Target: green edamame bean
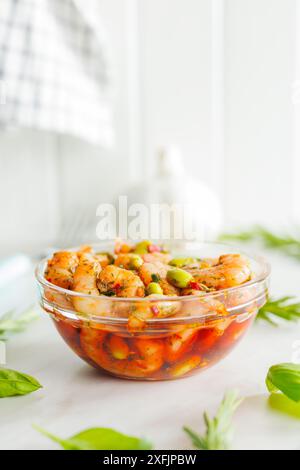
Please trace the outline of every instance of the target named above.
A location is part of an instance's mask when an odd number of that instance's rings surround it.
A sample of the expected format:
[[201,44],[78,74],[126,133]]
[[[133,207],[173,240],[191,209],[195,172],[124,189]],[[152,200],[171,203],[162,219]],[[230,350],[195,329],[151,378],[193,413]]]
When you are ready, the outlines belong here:
[[143,259],[137,254],[131,254],[130,261],[129,269],[135,270],[141,267],[143,263]]
[[195,263],[196,262],[195,258],[194,258],[188,257],[190,258],[175,258],[170,261],[169,264],[172,266],[180,268],[183,266],[184,266]]
[[193,276],[189,273],[179,268],[173,268],[167,272],[167,278],[168,282],[176,287],[181,288],[186,288],[193,279]]
[[147,291],[148,295],[155,294],[163,294],[163,291],[159,284],[155,282],[151,282],[147,287]]
[[144,240],[136,244],[134,251],[134,253],[140,254],[144,254],[148,253],[148,247],[153,244],[152,243],[150,240]]

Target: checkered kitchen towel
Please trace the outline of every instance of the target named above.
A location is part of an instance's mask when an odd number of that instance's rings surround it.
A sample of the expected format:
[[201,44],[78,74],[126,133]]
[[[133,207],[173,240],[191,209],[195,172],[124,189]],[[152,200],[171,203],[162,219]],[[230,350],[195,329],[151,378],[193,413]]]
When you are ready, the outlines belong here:
[[112,78],[109,48],[101,22],[101,17],[98,10],[99,0],[0,0],[0,76],[2,95],[2,104],[0,108],[0,128],[11,127],[23,127],[40,129],[73,135],[104,146],[110,146],[113,140],[112,115]]

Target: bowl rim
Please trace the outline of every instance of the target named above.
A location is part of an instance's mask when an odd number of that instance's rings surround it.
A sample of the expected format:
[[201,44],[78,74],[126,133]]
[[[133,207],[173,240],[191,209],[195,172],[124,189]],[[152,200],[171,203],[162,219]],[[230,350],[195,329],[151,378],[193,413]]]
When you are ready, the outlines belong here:
[[[228,288],[222,289],[216,291],[206,292],[202,295],[166,296],[162,298],[134,297],[113,297],[103,296],[103,300],[109,300],[112,302],[124,302],[122,303],[141,302],[154,303],[158,301],[162,303],[167,302],[190,301],[194,300],[211,298],[233,292],[241,289],[268,281],[270,276],[271,268],[269,263],[263,256],[250,254],[237,248],[236,253],[244,255],[249,259],[256,262],[262,269],[261,273],[256,277],[242,284]],[[82,299],[100,300],[102,296],[96,296],[77,292],[57,286],[46,280],[44,276],[44,272],[46,263],[50,257],[48,256],[38,262],[34,271],[37,282],[44,287],[57,291],[58,293],[65,294],[71,297],[79,297]],[[224,243],[188,241],[187,243],[191,245],[218,247],[227,247],[232,251],[236,247],[233,245]],[[107,242],[87,244],[90,246],[101,246],[112,242],[107,240]],[[60,251],[74,251],[80,247],[71,247],[73,248],[63,249]]]

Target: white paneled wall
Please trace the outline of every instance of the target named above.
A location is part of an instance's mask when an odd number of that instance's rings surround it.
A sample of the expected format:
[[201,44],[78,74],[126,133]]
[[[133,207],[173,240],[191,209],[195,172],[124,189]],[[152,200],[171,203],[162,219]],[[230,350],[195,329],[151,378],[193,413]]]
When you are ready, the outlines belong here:
[[48,242],[56,233],[60,207],[58,198],[59,194],[58,190],[56,148],[56,140],[52,135],[30,131],[11,130],[11,131],[1,133],[0,148],[0,163],[1,167],[0,176],[1,240],[1,252],[8,246],[17,247],[20,239],[24,245],[30,244],[34,240],[39,240],[41,244]]
[[[290,222],[297,211],[299,222],[300,193],[298,189],[300,180],[299,109],[296,120],[293,110],[292,96],[296,61],[299,69],[300,42],[296,50],[296,33],[300,25],[300,18],[296,19],[296,11],[300,4],[295,0],[212,0],[208,1],[154,0],[141,2],[143,31],[142,38],[143,103],[144,141],[149,163],[156,147],[163,142],[168,141],[180,144],[184,154],[187,167],[194,175],[216,187],[221,198],[226,221],[230,224],[249,224],[257,222],[274,226]],[[293,128],[295,145],[293,149]]]
[[133,179],[152,174],[156,149],[167,142],[181,146],[188,171],[218,190],[227,220],[242,223],[262,222],[277,223],[290,219],[299,195],[297,173],[300,169],[297,153],[300,149],[298,134],[299,119],[292,104],[292,85],[297,77],[296,64],[300,48],[296,48],[296,31],[300,21],[300,12],[296,21],[297,0],[101,0],[103,16],[111,37],[115,60],[117,94],[115,108],[116,145],[112,151],[107,151],[70,138],[19,130],[0,133],[0,209],[1,219],[0,244],[2,251],[24,246],[41,246],[54,242],[62,222],[74,218],[74,210],[89,207],[96,226],[95,209],[99,203],[112,201]]
[[292,182],[293,159],[292,152],[292,86],[294,78],[295,52],[295,37],[296,27],[295,16],[296,2],[292,0],[227,0],[225,12],[225,150],[226,157],[225,168],[226,199],[225,204],[227,216],[238,222],[245,223],[255,220],[272,224],[288,222],[292,214],[293,199]]
[[167,143],[176,144],[180,146],[183,152],[187,168],[202,175],[206,181],[211,181],[211,65],[212,61],[211,50],[211,0],[188,0],[184,2],[180,0],[153,0],[141,2],[141,37],[142,105],[143,137],[144,151],[147,157],[148,171],[153,170],[153,162],[155,153],[160,145]]

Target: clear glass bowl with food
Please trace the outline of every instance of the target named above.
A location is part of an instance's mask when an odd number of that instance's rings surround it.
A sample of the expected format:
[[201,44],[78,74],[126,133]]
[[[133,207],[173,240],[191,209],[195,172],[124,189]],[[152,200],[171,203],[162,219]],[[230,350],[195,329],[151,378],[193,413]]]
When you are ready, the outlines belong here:
[[265,304],[268,292],[269,265],[262,259],[245,255],[225,245],[205,243],[179,242],[169,246],[145,241],[134,243],[118,241],[114,243],[103,243],[54,253],[52,257],[41,262],[36,270],[41,306],[51,317],[60,335],[77,355],[92,366],[117,377],[140,380],[164,380],[185,377],[209,367],[224,357],[236,345],[253,321],[259,308]]

